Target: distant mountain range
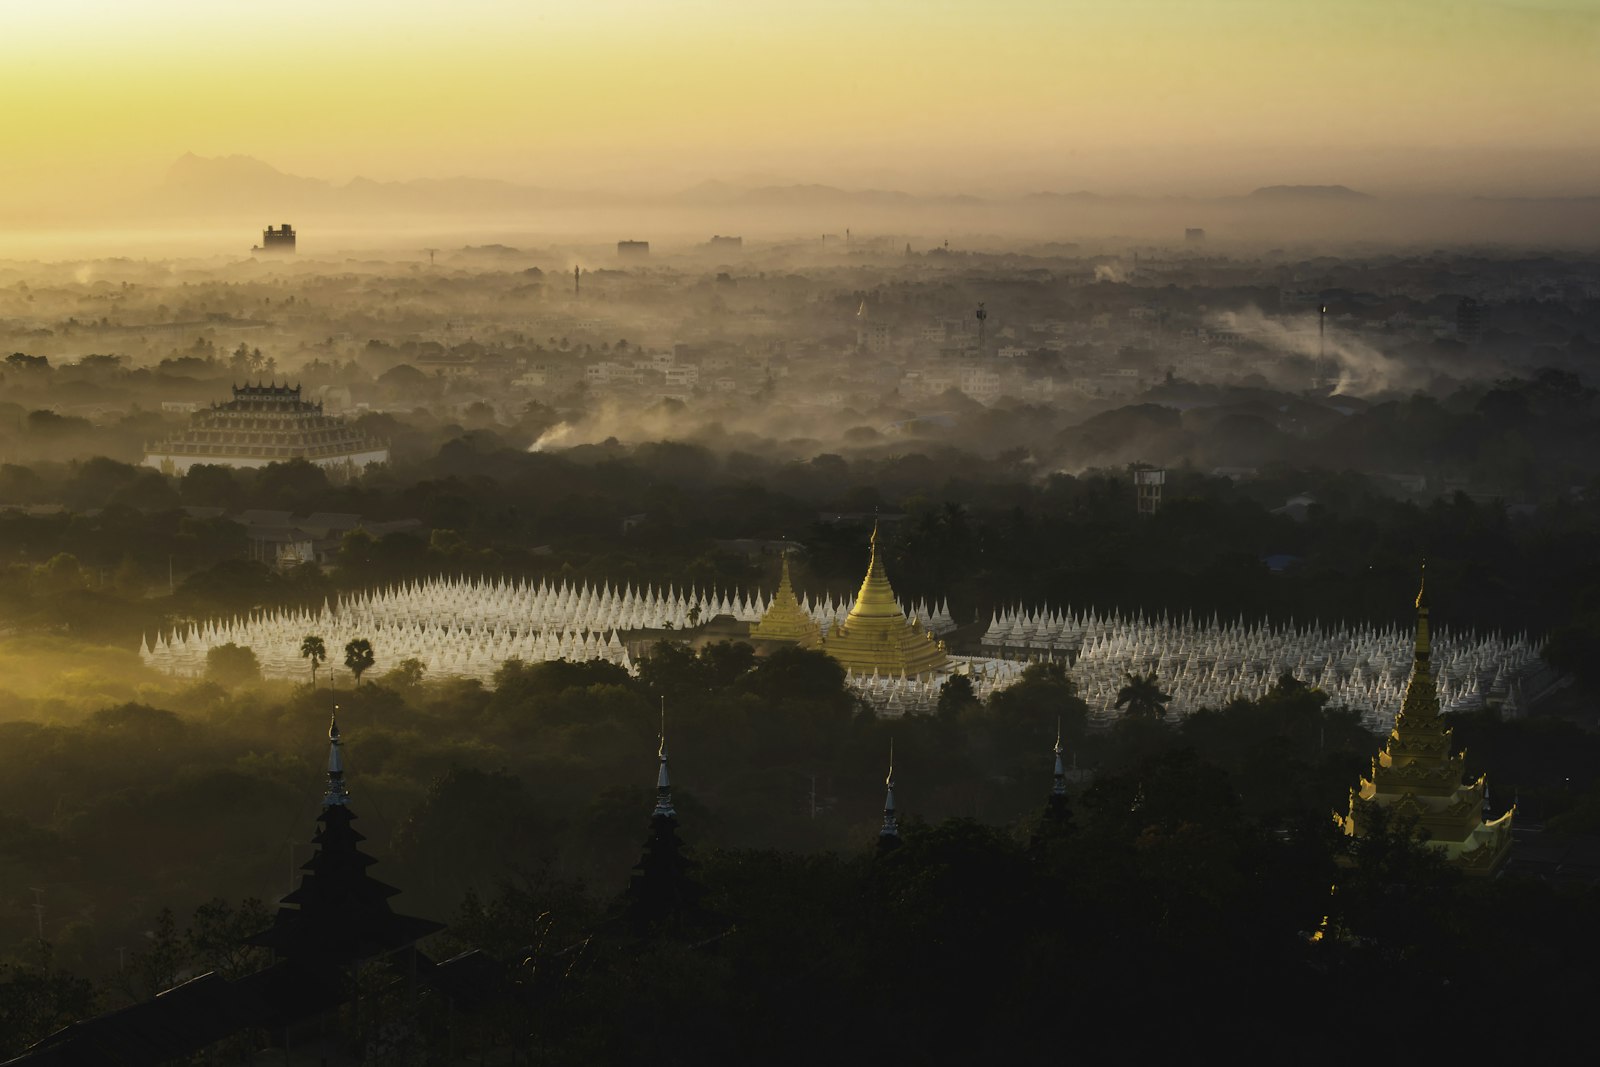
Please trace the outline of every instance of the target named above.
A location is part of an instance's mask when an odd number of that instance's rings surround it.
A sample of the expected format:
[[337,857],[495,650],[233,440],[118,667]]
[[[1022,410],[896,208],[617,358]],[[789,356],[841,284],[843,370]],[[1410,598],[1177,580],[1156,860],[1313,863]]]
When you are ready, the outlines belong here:
[[1076,190],[986,196],[917,194],[887,188],[852,189],[822,184],[742,184],[718,179],[655,193],[556,188],[485,178],[462,177],[381,182],[361,177],[343,183],[292,175],[250,156],[203,157],[188,153],[172,164],[159,187],[119,207],[157,219],[221,225],[229,229],[287,221],[329,231],[423,225],[486,234],[526,226],[545,232],[647,234],[711,232],[791,236],[797,233],[839,233],[852,224],[861,232],[931,235],[934,240],[962,233],[1039,237],[1096,236],[1171,239],[1197,227],[1218,239],[1278,242],[1303,238],[1376,241],[1483,241],[1592,246],[1600,243],[1600,198],[1379,197],[1340,185],[1271,185],[1233,196],[1144,196]]
[[[277,204],[283,211],[312,210],[367,211],[415,210],[434,211],[533,209],[567,206],[609,206],[627,203],[711,207],[824,208],[897,208],[918,205],[974,206],[1020,202],[1078,204],[1112,201],[1195,200],[1185,197],[1154,198],[1108,195],[1084,191],[1066,192],[1044,191],[1012,197],[980,197],[968,195],[919,195],[897,190],[843,188],[822,184],[744,186],[712,179],[679,191],[652,195],[554,189],[494,179],[463,177],[381,182],[358,176],[345,184],[288,174],[258,159],[238,155],[210,158],[189,153],[178,159],[169,169],[157,193],[158,201],[188,210],[262,210]],[[1341,185],[1277,185],[1254,190],[1247,199],[1276,203],[1294,200],[1359,203],[1376,199]]]

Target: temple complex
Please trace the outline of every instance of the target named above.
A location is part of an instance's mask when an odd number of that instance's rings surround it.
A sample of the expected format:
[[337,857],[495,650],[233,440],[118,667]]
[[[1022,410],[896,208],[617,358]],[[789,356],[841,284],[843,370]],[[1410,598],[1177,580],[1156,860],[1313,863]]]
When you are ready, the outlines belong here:
[[[141,640],[140,657],[150,668],[176,676],[203,677],[209,649],[230,643],[253,648],[266,678],[302,678],[307,667],[298,650],[306,633],[320,633],[333,644],[366,637],[377,651],[379,673],[410,657],[423,661],[430,677],[473,677],[489,685],[506,658],[534,662],[607,660],[632,671],[638,631],[693,630],[699,620],[723,617],[754,627],[774,602],[758,590],[746,591],[438,576],[343,594],[317,609],[306,606],[273,608],[239,617],[190,620]],[[933,712],[944,675],[954,671],[969,676],[978,701],[1019,680],[1029,660],[1060,656],[1062,647],[1074,648],[1072,674],[1091,711],[1091,728],[1108,728],[1122,713],[1114,706],[1127,672],[1153,673],[1172,698],[1166,707],[1169,722],[1242,696],[1257,700],[1286,672],[1329,695],[1330,705],[1356,712],[1367,729],[1387,735],[1402,702],[1414,653],[1412,626],[1324,626],[1106,614],[1065,608],[1037,614],[1006,612],[992,628],[1004,633],[1006,658],[955,657],[946,669],[918,675],[852,670],[848,683],[884,717]],[[1453,633],[1442,629],[1430,632],[1430,673],[1442,713],[1492,708],[1513,719],[1562,677],[1540,659],[1540,638],[1522,635]],[[845,623],[854,601],[795,596],[823,632]],[[925,603],[905,609],[936,635],[942,607],[930,617]]]
[[188,428],[160,442],[147,445],[143,463],[167,474],[183,474],[192,466],[203,464],[253,468],[300,459],[347,474],[358,472],[369,463],[386,463],[390,455],[385,444],[369,439],[337,417],[323,414],[321,404],[302,400],[300,386],[250,384],[232,387],[233,400],[194,413]]
[[804,648],[817,648],[821,643],[821,627],[802,606],[794,593],[791,581],[788,554],[783,555],[780,584],[770,606],[758,623],[751,628],[750,635],[753,639],[792,642]]
[[1374,807],[1383,809],[1389,816],[1415,821],[1415,830],[1429,845],[1444,852],[1450,862],[1469,875],[1491,875],[1505,859],[1511,846],[1513,809],[1490,822],[1484,822],[1486,776],[1463,785],[1465,751],[1453,751],[1453,732],[1440,712],[1440,702],[1432,669],[1428,603],[1425,578],[1416,600],[1417,617],[1413,667],[1400,712],[1383,751],[1373,761],[1373,775],[1351,791],[1349,813],[1339,821],[1346,835],[1360,836]]
[[945,670],[949,662],[944,642],[936,640],[919,619],[908,620],[891,587],[877,549],[878,530],[875,525],[870,541],[871,553],[868,571],[848,616],[823,635],[821,648],[854,674],[910,677]]

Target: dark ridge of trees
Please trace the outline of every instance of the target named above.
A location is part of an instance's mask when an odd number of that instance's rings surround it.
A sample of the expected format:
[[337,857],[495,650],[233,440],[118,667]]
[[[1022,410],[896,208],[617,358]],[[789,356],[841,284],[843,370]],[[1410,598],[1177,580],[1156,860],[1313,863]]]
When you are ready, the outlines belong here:
[[[407,698],[374,682],[340,693],[349,778],[379,878],[402,887],[402,910],[452,921],[427,950],[437,958],[476,948],[504,966],[496,997],[446,1013],[411,1011],[407,1040],[464,1054],[511,1048],[624,1063],[660,1046],[670,1061],[773,1048],[775,1062],[797,1062],[848,1041],[851,1049],[917,1058],[1058,1052],[1065,1019],[1077,1047],[1149,1054],[1304,1038],[1351,984],[1379,982],[1420,1012],[1446,1012],[1464,983],[1492,982],[1507,1010],[1538,1012],[1556,1029],[1579,1017],[1595,917],[1593,890],[1563,889],[1512,874],[1490,882],[1461,881],[1399,823],[1352,843],[1330,821],[1377,742],[1320,693],[1286,679],[1265,697],[1195,714],[1179,728],[1133,718],[1107,735],[1085,735],[1068,673],[1040,664],[1007,700],[893,724],[829,709],[847,696],[816,671],[785,707],[753,695],[778,679],[789,685],[809,659],[732,669],[735,646],[694,655],[672,648],[635,680],[604,664],[507,664],[494,695],[468,683],[424,683]],[[172,695],[180,713],[135,704],[105,709],[77,726],[0,725],[0,899],[29,901],[43,883],[45,944],[27,907],[0,914],[0,1031],[9,1053],[69,1019],[142,997],[206,968],[237,976],[264,964],[239,938],[266,923],[265,901],[283,893],[289,839],[303,862],[319,799],[328,692],[302,686],[228,693],[202,687]],[[1572,818],[1600,809],[1590,735],[1552,721],[1506,722],[1478,715],[1457,723],[1474,765],[1506,789],[1567,800]],[[650,838],[658,690],[690,684],[699,693],[669,717],[678,815],[674,841]],[[1046,813],[1056,719],[1093,781],[1072,783],[1065,820]],[[895,739],[903,847],[873,851],[889,736]],[[629,871],[655,854],[669,855],[672,892],[651,896],[646,923]],[[1365,1036],[1405,1043],[1414,1015],[1372,1013]],[[402,1007],[376,996],[352,1020],[351,1041],[370,1039],[374,1019]],[[1519,1032],[1491,1027],[1472,1035],[1486,1049],[1511,1049]],[[64,795],[40,787],[63,779],[77,784]],[[1551,778],[1582,765],[1572,785]]]

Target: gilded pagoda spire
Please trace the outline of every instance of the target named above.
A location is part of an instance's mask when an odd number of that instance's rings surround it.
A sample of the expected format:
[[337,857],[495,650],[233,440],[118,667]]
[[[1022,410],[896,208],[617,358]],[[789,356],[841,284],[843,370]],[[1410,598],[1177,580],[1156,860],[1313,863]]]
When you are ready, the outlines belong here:
[[1485,775],[1467,783],[1465,779],[1465,753],[1455,748],[1450,722],[1440,714],[1440,704],[1431,665],[1430,613],[1425,568],[1417,596],[1413,670],[1393,729],[1380,754],[1373,759],[1371,778],[1363,778],[1351,794],[1348,814],[1338,819],[1347,835],[1363,835],[1371,808],[1379,807],[1411,823],[1427,843],[1469,874],[1491,874],[1505,859],[1511,844],[1512,811],[1490,821],[1485,818],[1487,783]]
[[869,543],[870,549],[869,568],[859,589],[855,603],[847,618],[847,623],[864,619],[904,618],[879,554],[878,543],[879,526],[875,520]]
[[821,642],[820,627],[803,608],[794,592],[791,579],[788,552],[784,551],[782,558],[780,584],[767,611],[751,631],[751,637],[759,639],[792,642],[804,648],[816,648]]
[[1414,650],[1417,664],[1424,667],[1429,663],[1431,656],[1431,639],[1429,631],[1429,618],[1430,610],[1426,582],[1426,560],[1422,563],[1418,594],[1415,601],[1417,613],[1416,633]]
[[924,628],[920,620],[906,618],[891,587],[879,549],[879,528],[875,521],[870,541],[869,567],[847,618],[822,637],[822,649],[854,673],[879,675],[889,677],[927,674],[945,669],[949,661],[945,646]]
[[1415,722],[1439,717],[1440,705],[1431,666],[1430,610],[1426,582],[1426,563],[1424,562],[1417,596],[1415,602],[1416,614],[1413,669],[1403,701],[1400,720]]

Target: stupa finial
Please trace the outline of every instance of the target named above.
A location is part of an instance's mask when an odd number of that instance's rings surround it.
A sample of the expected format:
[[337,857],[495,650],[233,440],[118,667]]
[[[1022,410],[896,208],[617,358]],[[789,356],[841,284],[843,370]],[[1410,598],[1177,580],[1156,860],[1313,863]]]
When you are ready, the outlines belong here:
[[1426,559],[1422,561],[1419,589],[1415,602],[1417,614],[1415,645],[1414,652],[1417,668],[1422,671],[1428,671],[1431,654],[1431,638],[1429,630],[1429,619],[1430,613],[1426,582]]
[[895,782],[894,776],[893,745],[892,738],[890,742],[888,772],[885,779],[886,794],[883,815],[883,825],[880,831],[880,838],[891,838],[898,839],[898,824],[895,804],[894,791]]
[[330,720],[328,735],[330,746],[327,773],[327,790],[324,797],[324,806],[348,806],[349,796],[344,779],[344,768],[342,758],[342,741],[337,719],[338,705],[335,705]]
[[674,818],[676,813],[672,804],[667,745],[665,738],[665,701],[663,696],[661,702],[661,728],[659,738],[658,758],[659,762],[656,805],[653,813],[654,817]]

